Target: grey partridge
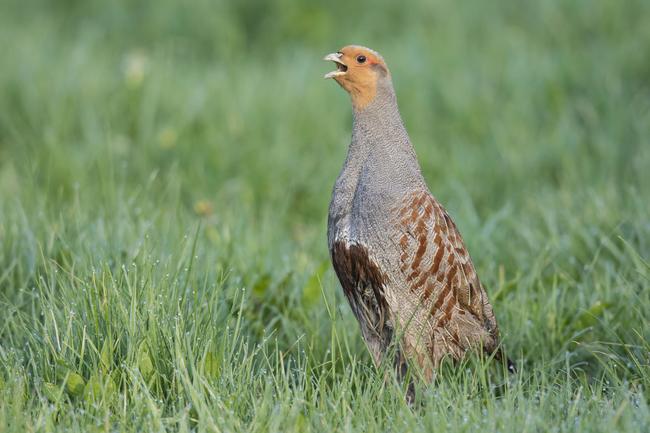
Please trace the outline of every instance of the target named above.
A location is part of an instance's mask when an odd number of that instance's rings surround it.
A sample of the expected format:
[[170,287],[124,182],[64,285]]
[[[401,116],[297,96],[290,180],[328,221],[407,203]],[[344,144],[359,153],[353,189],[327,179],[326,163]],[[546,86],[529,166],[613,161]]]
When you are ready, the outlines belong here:
[[[460,360],[469,350],[481,350],[507,362],[512,371],[515,366],[502,354],[498,327],[493,310],[456,225],[442,206],[431,194],[422,175],[415,153],[400,115],[389,69],[381,56],[371,49],[352,45],[326,56],[325,60],[335,62],[336,70],[326,74],[325,78],[332,78],[350,94],[353,108],[352,138],[344,165],[334,186],[328,217],[328,244],[333,266],[354,314],[359,322],[362,334],[376,364],[380,364],[387,353],[396,353],[390,361],[402,375],[408,361],[416,363],[426,380],[430,382],[443,357]],[[388,352],[395,335],[397,351]]]

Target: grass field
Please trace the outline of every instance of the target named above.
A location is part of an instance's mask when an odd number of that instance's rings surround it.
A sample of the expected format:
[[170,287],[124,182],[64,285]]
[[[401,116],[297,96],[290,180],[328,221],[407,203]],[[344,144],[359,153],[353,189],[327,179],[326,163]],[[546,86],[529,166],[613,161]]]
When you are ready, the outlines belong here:
[[[0,7],[0,432],[99,431],[319,432],[342,431],[486,432],[649,431],[650,421],[650,7],[649,1],[417,1],[410,5],[385,1],[272,2],[74,1],[2,1]],[[508,379],[500,367],[479,359],[443,368],[436,385],[418,388],[419,403],[409,408],[398,385],[374,368],[327,258],[326,215],[332,186],[345,156],[351,128],[351,106],[342,89],[320,77],[332,68],[321,57],[351,42],[378,49],[390,65],[403,116],[432,191],[446,206],[462,232],[497,313],[506,347],[520,371]]]

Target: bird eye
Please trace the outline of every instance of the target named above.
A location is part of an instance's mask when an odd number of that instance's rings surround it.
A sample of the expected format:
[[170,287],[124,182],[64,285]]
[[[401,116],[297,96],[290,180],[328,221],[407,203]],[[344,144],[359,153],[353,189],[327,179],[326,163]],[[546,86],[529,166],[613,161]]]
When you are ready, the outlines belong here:
[[364,55],[360,55],[356,57],[357,62],[361,64],[365,63],[366,61],[366,57]]

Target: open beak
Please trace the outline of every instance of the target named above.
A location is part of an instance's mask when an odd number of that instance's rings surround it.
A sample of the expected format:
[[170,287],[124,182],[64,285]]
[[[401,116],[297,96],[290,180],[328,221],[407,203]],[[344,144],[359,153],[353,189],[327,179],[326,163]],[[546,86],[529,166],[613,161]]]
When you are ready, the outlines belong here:
[[324,75],[325,79],[338,77],[346,74],[348,67],[341,61],[342,53],[331,53],[324,57],[324,61],[330,61],[334,62],[337,68],[335,71],[332,71]]

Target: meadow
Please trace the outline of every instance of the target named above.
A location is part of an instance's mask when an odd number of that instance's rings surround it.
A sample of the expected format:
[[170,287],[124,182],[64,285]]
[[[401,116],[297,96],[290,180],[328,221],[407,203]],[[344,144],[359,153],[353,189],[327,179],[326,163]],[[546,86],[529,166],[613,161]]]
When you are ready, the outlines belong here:
[[[3,0],[0,8],[0,432],[108,431],[290,432],[373,431],[444,432],[650,431],[650,1],[415,1],[215,2],[61,0],[56,2]],[[418,386],[418,403],[408,406],[402,388],[383,369],[375,369],[329,262],[326,241],[327,206],[350,139],[351,109],[347,95],[334,83],[320,78],[333,67],[321,57],[349,43],[363,44],[381,51],[390,67],[404,119],[431,190],[456,221],[496,311],[506,349],[519,367],[517,375],[508,376],[499,365],[475,357],[460,365],[445,365],[432,386]]]

